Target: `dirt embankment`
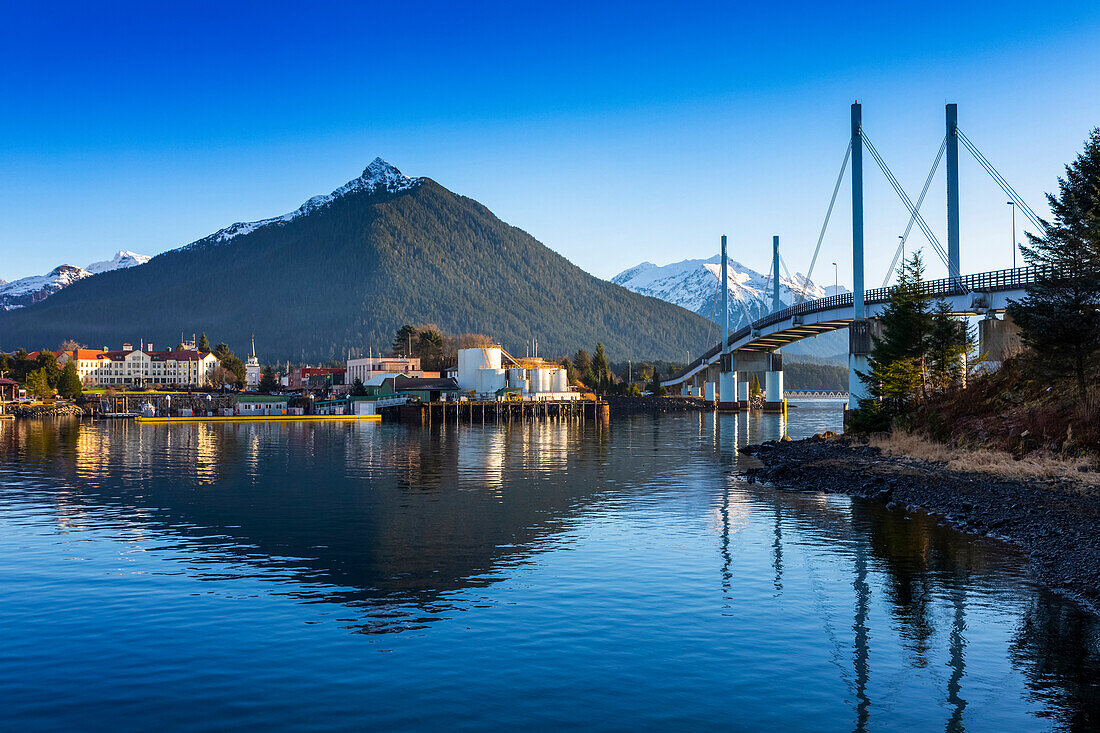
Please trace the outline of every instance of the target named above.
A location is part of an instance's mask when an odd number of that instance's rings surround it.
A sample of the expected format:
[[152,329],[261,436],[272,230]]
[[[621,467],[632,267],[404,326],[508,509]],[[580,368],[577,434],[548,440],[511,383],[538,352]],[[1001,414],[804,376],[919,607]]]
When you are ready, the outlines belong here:
[[1013,465],[1011,456],[1004,456],[1001,464],[988,453],[969,458],[964,451],[925,458],[895,452],[889,444],[880,446],[842,436],[815,438],[791,442],[770,442],[741,449],[757,456],[764,466],[749,471],[749,479],[804,491],[840,493],[881,501],[889,507],[924,511],[942,517],[960,530],[1002,538],[1020,547],[1029,557],[1034,573],[1046,586],[1080,599],[1095,611],[1100,610],[1100,471],[1086,464],[1063,464],[1061,469],[1041,464]]

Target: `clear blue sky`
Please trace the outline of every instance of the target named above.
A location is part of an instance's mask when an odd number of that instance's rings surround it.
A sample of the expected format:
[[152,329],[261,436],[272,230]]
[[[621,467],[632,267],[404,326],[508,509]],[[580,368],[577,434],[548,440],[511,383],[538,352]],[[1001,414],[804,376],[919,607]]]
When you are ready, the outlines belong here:
[[[805,270],[847,141],[849,105],[857,97],[864,105],[864,128],[914,197],[943,136],[943,103],[958,102],[961,127],[1042,215],[1045,193],[1100,119],[1100,5],[1088,3],[876,3],[836,10],[823,3],[672,4],[514,3],[190,3],[18,4],[7,7],[0,37],[4,114],[0,115],[0,277],[10,280],[67,263],[83,266],[122,248],[152,254],[185,244],[233,222],[281,214],[354,178],[375,155],[480,201],[585,269],[604,278],[643,260],[662,263],[716,253],[719,234],[728,233],[734,257],[767,271],[771,234],[779,233],[791,269]],[[968,157],[962,167],[963,271],[1009,266],[1011,233],[1006,199]],[[868,284],[880,282],[907,217],[879,172],[867,167]],[[847,183],[814,279],[832,282],[831,260],[841,262],[841,282],[851,281]],[[925,208],[930,224],[945,239],[943,169]]]

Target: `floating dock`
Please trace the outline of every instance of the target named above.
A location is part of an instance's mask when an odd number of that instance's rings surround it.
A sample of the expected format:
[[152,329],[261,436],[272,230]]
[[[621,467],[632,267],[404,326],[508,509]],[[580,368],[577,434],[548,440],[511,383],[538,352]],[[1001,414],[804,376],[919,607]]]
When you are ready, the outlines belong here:
[[144,424],[206,423],[271,422],[328,422],[381,421],[381,415],[281,415],[259,416],[214,416],[210,417],[202,416],[180,417],[136,417],[134,421]]

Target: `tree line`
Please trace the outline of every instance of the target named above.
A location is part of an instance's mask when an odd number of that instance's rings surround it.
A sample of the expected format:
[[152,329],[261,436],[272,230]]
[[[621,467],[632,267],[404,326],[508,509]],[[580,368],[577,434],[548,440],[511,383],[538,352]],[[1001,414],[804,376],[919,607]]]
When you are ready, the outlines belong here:
[[[1057,192],[1047,196],[1053,216],[1051,221],[1042,220],[1040,232],[1027,232],[1028,245],[1021,245],[1022,256],[1034,275],[1023,299],[1009,301],[1007,312],[1018,328],[1025,350],[1017,357],[1032,377],[1033,392],[1042,386],[1046,391],[1063,384],[1074,393],[1084,416],[1096,403],[1096,387],[1100,370],[1100,129],[1093,130],[1077,158],[1066,167]],[[964,386],[974,351],[973,336],[964,322],[951,316],[945,302],[930,299],[921,292],[924,268],[919,252],[899,267],[899,282],[882,314],[883,336],[874,338],[867,373],[859,375],[871,395],[860,403],[852,424],[857,430],[884,430],[928,401]]]

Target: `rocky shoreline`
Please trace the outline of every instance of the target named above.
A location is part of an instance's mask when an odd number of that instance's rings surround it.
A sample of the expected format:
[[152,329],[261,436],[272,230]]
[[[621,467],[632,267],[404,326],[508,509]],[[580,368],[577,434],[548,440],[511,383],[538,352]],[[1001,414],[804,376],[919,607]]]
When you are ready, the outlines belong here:
[[825,435],[799,441],[771,442],[743,448],[741,452],[756,455],[763,465],[748,471],[749,480],[809,492],[841,493],[882,502],[888,507],[924,512],[940,517],[960,531],[994,537],[1015,545],[1026,553],[1035,576],[1047,587],[1080,601],[1094,612],[1100,612],[1100,486],[1066,478],[1040,478],[1010,479],[988,474],[955,471],[938,462],[890,454],[846,436]]
[[45,418],[67,416],[82,416],[86,413],[80,406],[70,403],[63,404],[46,404],[12,405],[8,406],[8,413],[17,418]]

